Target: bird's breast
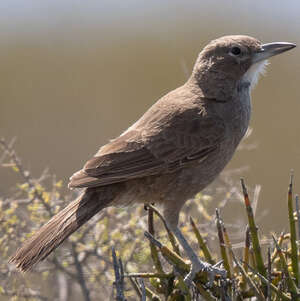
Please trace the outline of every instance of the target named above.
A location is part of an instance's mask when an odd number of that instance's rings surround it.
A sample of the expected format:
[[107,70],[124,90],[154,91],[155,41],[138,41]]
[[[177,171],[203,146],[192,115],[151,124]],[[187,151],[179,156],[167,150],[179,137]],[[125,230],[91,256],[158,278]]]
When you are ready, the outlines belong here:
[[246,88],[238,91],[236,96],[232,104],[228,108],[227,113],[228,115],[227,119],[228,121],[227,126],[228,124],[229,137],[232,137],[233,143],[237,146],[245,134],[248,128],[250,120],[251,114],[251,104],[250,89]]

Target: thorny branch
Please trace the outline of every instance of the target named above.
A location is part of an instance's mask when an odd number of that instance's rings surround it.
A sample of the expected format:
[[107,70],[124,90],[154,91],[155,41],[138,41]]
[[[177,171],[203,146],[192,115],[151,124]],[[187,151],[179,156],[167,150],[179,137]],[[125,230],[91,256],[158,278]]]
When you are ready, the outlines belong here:
[[[141,224],[142,218],[136,218],[137,209],[131,216],[126,209],[122,211],[111,211],[111,214],[103,215],[109,222],[100,224],[96,219],[69,239],[65,248],[59,249],[53,256],[48,266],[41,266],[31,273],[39,278],[42,273],[53,273],[60,271],[72,279],[69,283],[79,283],[85,301],[92,300],[95,291],[104,290],[101,284],[105,275],[112,275],[110,254],[102,248],[109,250],[112,239],[121,245],[128,243],[125,249],[120,249],[120,257],[124,258],[127,275],[124,274],[122,261],[113,253],[116,295],[118,301],[126,301],[124,276],[132,282],[134,291],[139,299],[144,301],[146,297],[150,300],[161,300],[160,295],[164,296],[170,300],[178,300],[182,298],[189,300],[216,300],[222,298],[229,300],[238,300],[249,299],[256,295],[260,300],[273,300],[281,298],[285,300],[292,300],[291,296],[298,297],[293,275],[289,269],[291,260],[289,250],[289,234],[283,235],[276,241],[277,250],[268,256],[268,272],[266,278],[248,265],[256,266],[250,256],[249,263],[238,260],[232,255],[237,266],[230,267],[233,272],[230,279],[222,280],[216,277],[212,286],[207,285],[207,280],[200,272],[195,280],[198,291],[185,295],[182,286],[182,276],[189,271],[189,265],[185,259],[171,250],[170,237],[157,226],[154,232],[153,217],[150,223],[149,232],[156,235],[156,240],[150,233],[147,237],[163,255],[158,257],[160,262],[153,265],[147,262],[145,266],[136,263],[135,268],[145,271],[144,267],[150,271],[141,273],[131,272],[134,254],[143,252],[146,244],[136,239],[136,233],[129,225],[121,226],[124,218],[133,221],[139,231],[145,227],[147,223]],[[46,170],[39,179],[34,179],[31,175],[22,165],[13,148],[14,140],[9,143],[2,139],[0,145],[4,151],[0,159],[0,164],[6,166],[14,166],[34,195],[28,194],[30,202],[37,199],[49,206],[50,212],[46,209],[51,216],[54,206],[60,207],[65,201],[57,192],[55,186],[56,180],[53,176],[52,191],[46,193],[53,193],[48,204],[41,193],[36,187],[48,176]],[[1,221],[0,249],[1,255],[5,259],[9,254],[13,238],[19,244],[23,238],[18,237],[18,230],[23,227],[9,225],[18,217],[31,219],[30,212],[26,211],[27,199],[12,199],[6,203],[0,197],[0,217],[4,217]],[[28,299],[49,300],[38,292],[30,288],[31,282],[27,280],[15,290],[9,278],[12,274],[15,278],[16,271],[5,263],[0,262],[0,295],[11,297],[16,292],[20,298]],[[197,227],[201,233],[216,237],[215,231],[212,226],[212,217],[208,223]],[[241,194],[238,188],[224,183],[230,192],[220,207],[230,200],[232,196],[237,196]],[[184,222],[186,226],[184,231],[188,234],[189,240],[197,242],[188,226],[189,216],[183,214]],[[253,239],[248,238],[248,243],[243,243],[240,247],[250,253],[253,248]],[[248,201],[252,207],[256,207],[260,186],[254,190],[254,200]],[[233,253],[232,246],[229,236],[222,242],[226,250]],[[15,212],[9,206],[14,203],[22,205]],[[118,229],[116,238],[111,230],[110,226]],[[37,224],[45,222],[47,218],[41,218]],[[238,284],[243,282],[243,277],[247,282],[245,286]],[[7,158],[11,159],[9,164],[3,163]],[[268,288],[268,293],[264,295],[264,286]],[[284,271],[280,266],[280,262],[284,262]],[[105,279],[107,284],[111,280],[110,276]],[[297,212],[299,217],[299,204],[296,205]],[[156,208],[150,207],[156,213]],[[168,242],[164,240],[167,236]],[[261,246],[263,241],[259,240]],[[149,254],[147,259],[151,258]],[[167,271],[173,268],[171,272]]]

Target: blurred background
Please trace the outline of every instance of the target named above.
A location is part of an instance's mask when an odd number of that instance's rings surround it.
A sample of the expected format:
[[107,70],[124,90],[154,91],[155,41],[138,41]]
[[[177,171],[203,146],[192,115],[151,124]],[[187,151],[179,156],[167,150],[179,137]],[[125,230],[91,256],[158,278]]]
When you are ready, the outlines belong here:
[[[67,185],[69,176],[76,171],[108,140],[118,135],[137,119],[162,95],[184,83],[200,50],[212,39],[229,34],[245,34],[253,36],[265,42],[286,41],[300,44],[300,2],[296,0],[284,2],[278,0],[257,2],[249,1],[142,1],[46,0],[42,1],[28,0],[1,0],[0,6],[0,136],[8,139],[17,136],[16,148],[25,165],[37,176],[46,167]],[[290,169],[295,169],[296,191],[300,188],[300,142],[298,138],[300,127],[298,119],[300,108],[299,90],[300,66],[299,47],[292,51],[272,59],[266,76],[262,78],[253,93],[253,112],[251,124],[253,131],[248,143],[256,145],[255,149],[237,152],[227,170],[248,166],[248,170],[235,177],[236,184],[242,175],[250,187],[261,184],[262,190],[258,205],[258,211],[268,213],[261,225],[262,232],[287,230],[286,195]],[[0,193],[6,195],[18,180],[11,170],[1,168],[0,173]],[[237,218],[236,212],[231,210],[231,218]]]

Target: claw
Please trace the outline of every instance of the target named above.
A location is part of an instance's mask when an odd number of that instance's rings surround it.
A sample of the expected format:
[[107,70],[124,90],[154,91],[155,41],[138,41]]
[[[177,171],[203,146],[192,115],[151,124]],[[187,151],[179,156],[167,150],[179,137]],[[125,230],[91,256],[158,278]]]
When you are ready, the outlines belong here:
[[190,287],[196,274],[201,271],[206,271],[208,275],[209,283],[209,285],[212,285],[216,275],[221,275],[222,279],[226,277],[226,271],[218,266],[221,264],[220,262],[214,265],[204,262],[201,261],[190,246],[179,229],[179,228],[176,227],[172,229],[176,237],[184,250],[186,254],[189,258],[191,262],[191,267],[190,271],[186,276],[184,280],[187,286]]
[[214,265],[204,262],[199,259],[197,263],[192,263],[191,269],[189,273],[187,275],[184,280],[187,286],[190,287],[193,280],[198,272],[202,271],[207,272],[208,280],[208,286],[211,287],[215,278],[216,275],[220,275],[222,278],[226,278],[226,272],[224,269],[216,267],[221,263],[218,263]]
[[223,262],[223,260],[220,260],[220,261],[213,265],[213,267],[217,267],[221,266],[221,265]]

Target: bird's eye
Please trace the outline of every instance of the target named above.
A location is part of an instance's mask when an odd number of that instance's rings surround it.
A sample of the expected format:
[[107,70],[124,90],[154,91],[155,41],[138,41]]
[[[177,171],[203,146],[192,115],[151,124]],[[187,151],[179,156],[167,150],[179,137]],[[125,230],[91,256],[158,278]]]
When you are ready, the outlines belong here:
[[234,55],[238,55],[241,54],[241,49],[240,48],[235,46],[235,47],[232,48],[230,52]]

